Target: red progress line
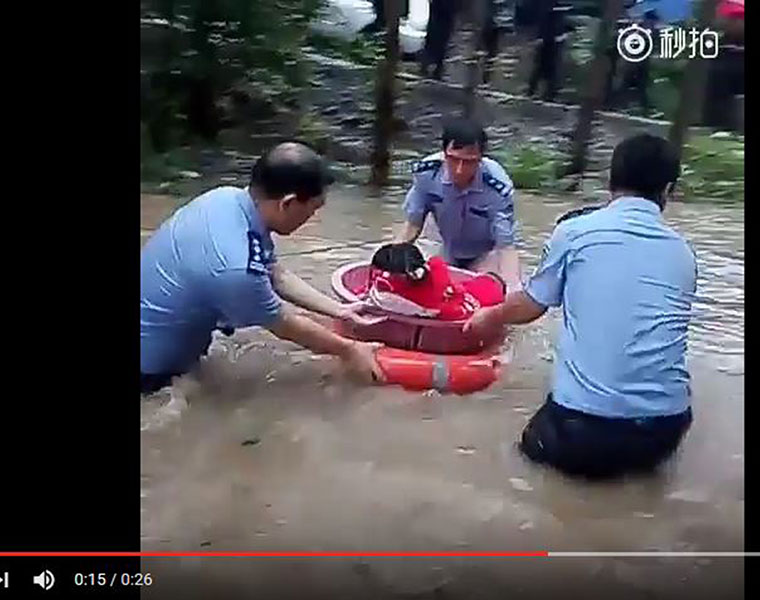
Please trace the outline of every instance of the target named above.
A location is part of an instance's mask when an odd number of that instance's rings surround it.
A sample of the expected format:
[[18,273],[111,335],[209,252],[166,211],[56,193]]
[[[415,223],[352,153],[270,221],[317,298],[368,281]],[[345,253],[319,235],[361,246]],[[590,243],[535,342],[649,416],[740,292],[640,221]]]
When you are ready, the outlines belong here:
[[269,557],[273,558],[286,557],[308,558],[313,557],[549,557],[548,550],[538,552],[0,552],[0,557]]

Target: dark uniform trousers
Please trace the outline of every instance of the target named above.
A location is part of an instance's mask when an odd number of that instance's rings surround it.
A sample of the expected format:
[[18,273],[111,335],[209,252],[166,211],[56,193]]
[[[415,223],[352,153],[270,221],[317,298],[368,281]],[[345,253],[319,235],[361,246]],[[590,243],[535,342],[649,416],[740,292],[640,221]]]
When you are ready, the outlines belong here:
[[441,79],[443,72],[443,63],[454,26],[457,9],[457,0],[432,0],[426,34],[425,45],[422,58],[422,71],[426,76],[429,65],[434,64],[433,78]]
[[533,417],[523,431],[520,446],[521,451],[534,462],[547,464],[569,475],[597,479],[611,478],[627,474],[651,472],[673,454],[693,421],[691,409],[677,415],[642,418],[604,418],[568,408],[554,402],[550,393],[545,403]]

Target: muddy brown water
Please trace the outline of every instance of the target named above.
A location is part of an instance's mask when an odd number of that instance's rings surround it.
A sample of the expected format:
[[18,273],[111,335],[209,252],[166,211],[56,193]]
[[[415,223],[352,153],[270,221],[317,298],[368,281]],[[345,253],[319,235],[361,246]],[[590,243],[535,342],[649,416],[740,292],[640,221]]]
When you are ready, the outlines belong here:
[[[465,397],[411,393],[392,387],[360,387],[343,379],[330,359],[316,357],[263,331],[247,331],[235,338],[217,338],[203,367],[199,386],[189,392],[189,407],[175,411],[165,392],[141,401],[142,477],[141,548],[148,551],[561,551],[632,551],[727,552],[744,550],[744,216],[742,207],[677,204],[669,206],[665,218],[694,244],[699,260],[699,298],[690,332],[689,366],[693,381],[695,421],[677,457],[657,475],[602,484],[580,483],[525,461],[514,446],[523,426],[542,401],[550,381],[558,312],[512,332],[511,363],[491,389]],[[743,597],[743,559],[721,557],[681,558],[588,557],[540,559],[496,559],[492,558],[144,559],[143,568],[155,575],[146,597],[433,598],[551,597],[571,590],[590,598]],[[387,239],[400,220],[401,188],[377,198],[361,187],[337,187],[323,210],[294,236],[275,239],[281,261],[317,287],[329,291],[329,276],[339,265],[370,256],[376,240]],[[517,208],[525,269],[531,270],[556,217],[577,203],[520,193]],[[142,196],[142,239],[178,205],[178,200],[160,196]],[[429,227],[423,248],[435,251],[435,230]]]

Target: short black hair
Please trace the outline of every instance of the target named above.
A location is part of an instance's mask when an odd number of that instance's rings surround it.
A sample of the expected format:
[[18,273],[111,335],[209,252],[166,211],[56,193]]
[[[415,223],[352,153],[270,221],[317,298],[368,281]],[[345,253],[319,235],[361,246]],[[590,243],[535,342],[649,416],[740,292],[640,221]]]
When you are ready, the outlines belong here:
[[381,246],[374,254],[371,262],[372,266],[391,273],[407,275],[411,280],[419,280],[424,278],[427,273],[426,262],[420,250],[412,243],[405,242],[403,243],[392,243]]
[[669,183],[675,183],[680,174],[680,161],[676,151],[672,144],[663,138],[648,134],[639,134],[623,140],[615,148],[611,159],[610,191],[628,191],[653,201],[661,205],[661,195]]
[[448,147],[450,142],[453,142],[453,148],[461,148],[466,146],[477,145],[483,154],[486,148],[487,138],[485,131],[482,125],[472,119],[461,117],[456,118],[448,119],[444,124],[442,138],[442,146],[445,151]]
[[252,187],[260,189],[268,199],[279,199],[288,194],[294,193],[300,201],[307,201],[322,194],[325,188],[334,182],[334,178],[321,156],[306,143],[299,141],[288,141],[279,144],[265,152],[256,162],[253,168],[250,183]]

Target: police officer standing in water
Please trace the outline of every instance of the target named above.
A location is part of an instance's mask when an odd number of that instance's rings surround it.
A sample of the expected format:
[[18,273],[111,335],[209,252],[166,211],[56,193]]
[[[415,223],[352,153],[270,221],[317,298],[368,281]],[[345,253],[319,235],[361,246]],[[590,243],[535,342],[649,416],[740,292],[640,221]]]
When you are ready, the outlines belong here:
[[358,314],[362,304],[341,304],[313,288],[277,262],[270,231],[287,236],[305,223],[325,202],[325,192],[332,179],[322,160],[312,149],[301,143],[288,142],[279,145],[263,155],[254,166],[250,185],[246,188],[220,187],[203,194],[175,212],[147,242],[141,253],[140,328],[141,354],[141,393],[151,393],[170,383],[172,378],[191,371],[210,344],[213,330],[220,328],[230,335],[235,328],[264,327],[279,338],[292,341],[315,352],[340,357],[350,370],[367,380],[383,378],[373,356],[378,345],[345,339],[283,303],[283,299],[293,304],[322,315],[366,324],[366,318]]
[[518,254],[514,242],[514,189],[511,180],[498,162],[485,156],[486,135],[481,125],[469,119],[457,118],[445,124],[442,137],[442,150],[423,159],[413,165],[413,184],[404,201],[405,224],[395,242],[413,242],[420,236],[428,213],[432,213],[443,241],[444,259],[453,266],[479,272],[493,271],[499,274],[510,288],[520,287],[520,275]]
[[550,306],[563,308],[552,392],[522,433],[521,449],[529,458],[575,475],[606,477],[653,469],[674,452],[691,423],[690,378],[686,366],[687,334],[697,282],[697,264],[694,252],[684,238],[665,223],[662,214],[681,170],[675,150],[666,140],[645,133],[622,141],[613,152],[610,179],[611,201],[606,206],[574,211],[560,219],[545,247],[540,265],[521,291],[509,294],[502,305],[480,309],[465,326],[465,330],[485,331],[504,324],[525,324],[540,318]]

